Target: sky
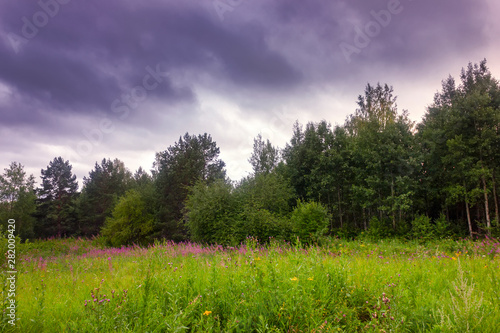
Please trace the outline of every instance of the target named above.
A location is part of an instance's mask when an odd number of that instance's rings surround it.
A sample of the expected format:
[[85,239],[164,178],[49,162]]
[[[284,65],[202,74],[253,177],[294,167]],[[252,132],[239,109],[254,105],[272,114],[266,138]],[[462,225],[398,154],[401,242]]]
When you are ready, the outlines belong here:
[[500,80],[500,2],[496,0],[374,0],[367,1],[305,0],[147,0],[42,0],[38,1],[2,0],[0,4],[0,171],[16,160],[39,181],[41,169],[46,169],[50,161],[59,156],[70,162],[79,181],[103,158],[120,158],[133,173],[140,166],[150,171],[156,152],[164,151],[187,132],[194,135],[209,133],[220,149],[220,158],[225,162],[228,176],[235,181],[251,173],[250,157],[254,138],[259,134],[282,149],[291,138],[293,123],[297,120],[303,124],[325,120],[334,125],[342,125],[347,117],[355,112],[357,96],[363,94],[366,84],[386,83],[393,86],[400,111],[408,110],[411,119],[418,123],[441,86],[441,81],[452,75],[458,80],[461,68],[486,58],[493,76]]

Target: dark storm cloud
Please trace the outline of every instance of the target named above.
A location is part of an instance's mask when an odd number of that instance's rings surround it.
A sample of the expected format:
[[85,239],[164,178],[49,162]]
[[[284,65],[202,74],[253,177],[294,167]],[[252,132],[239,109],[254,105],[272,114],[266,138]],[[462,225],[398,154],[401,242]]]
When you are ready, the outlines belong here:
[[[5,42],[0,49],[0,79],[18,94],[38,101],[51,111],[64,113],[79,112],[91,113],[109,109],[115,99],[141,82],[148,73],[144,68],[162,64],[163,72],[188,70],[208,73],[222,81],[228,80],[241,85],[279,86],[292,84],[299,79],[299,75],[280,54],[268,49],[265,40],[265,28],[260,24],[234,29],[228,29],[204,8],[191,4],[181,5],[172,2],[170,6],[162,2],[140,6],[132,2],[114,1],[100,2],[94,1],[78,2],[74,0],[66,5],[59,5],[58,13],[25,44],[21,44],[17,53],[13,52],[12,46]],[[35,3],[14,2],[3,5],[3,31],[23,37],[23,32],[33,32],[25,18],[34,23],[33,13],[41,12],[41,7]],[[170,78],[164,78],[166,82],[159,88],[151,91],[147,94],[170,103],[178,101],[194,101],[196,97],[189,86],[178,87]],[[2,114],[14,111],[3,109]],[[5,39],[12,42],[12,35]]]
[[[359,1],[291,1],[245,2],[224,15],[243,19],[222,21],[207,7],[188,1],[183,3],[155,1],[140,5],[131,1],[82,2],[74,0],[66,4],[45,0],[45,4],[58,4],[58,10],[28,43],[20,46],[17,55],[8,42],[0,46],[0,79],[20,95],[38,100],[54,113],[109,111],[112,102],[144,79],[146,67],[162,63],[166,72],[188,70],[204,73],[221,82],[231,82],[241,88],[278,90],[296,87],[302,82],[309,84],[323,76],[333,82],[356,74],[347,63],[339,43],[347,43],[355,47],[356,25],[362,30],[371,21],[376,21],[371,13],[385,10],[393,0]],[[486,6],[481,1],[473,2],[466,0],[420,1],[400,0],[401,12],[391,17],[389,23],[358,52],[350,55],[350,60],[358,66],[389,62],[395,66],[426,62],[429,57],[437,57],[462,48],[467,43],[472,49],[483,43],[482,26]],[[33,24],[36,14],[43,9],[37,2],[3,2],[1,13],[4,33],[14,33],[22,37],[24,32],[31,31],[26,19]],[[190,86],[177,87],[171,78],[165,78],[165,83],[148,94],[167,102],[194,101],[195,97]],[[268,42],[271,38],[275,45],[271,48]],[[253,5],[263,12],[251,10]],[[286,34],[287,28],[296,35]]]
[[[342,40],[353,45],[359,33],[355,31],[354,26],[358,26],[365,34],[371,22],[377,22],[381,32],[376,33],[374,37],[367,36],[370,42],[365,48],[361,48],[361,53],[352,55],[352,61],[356,64],[389,64],[393,66],[412,66],[418,71],[422,65],[429,69],[433,62],[453,56],[457,52],[466,53],[485,44],[487,40],[484,31],[488,9],[485,1],[453,0],[443,0],[439,1],[427,0],[414,1],[410,0],[378,0],[369,2],[354,1],[349,3],[353,13],[357,14],[358,22],[354,23],[354,18],[348,16],[344,18]],[[398,9],[396,14],[391,13],[389,19],[383,22],[385,18],[379,15],[383,11],[388,12],[391,6]],[[378,31],[371,26],[373,32]]]
[[[297,112],[314,113],[339,117],[328,120],[341,122],[346,117],[318,107],[316,96],[333,95],[353,103],[343,107],[347,113],[353,112],[354,103],[366,83],[387,82],[389,77],[404,80],[426,79],[429,73],[458,59],[463,67],[469,61],[480,61],[474,55],[494,39],[485,28],[493,16],[485,0],[399,0],[344,1],[326,0],[222,0],[194,1],[153,0],[141,2],[134,0],[43,0],[39,1],[8,0],[0,2],[0,74],[0,134],[9,132],[9,140],[0,140],[0,150],[25,151],[25,140],[39,141],[47,145],[76,147],[89,137],[81,133],[97,133],[102,119],[110,119],[115,130],[103,133],[99,145],[92,146],[96,155],[107,145],[114,151],[126,153],[131,146],[139,150],[149,142],[145,138],[177,138],[191,128],[220,130],[249,120],[283,132],[291,127]],[[206,101],[221,101],[223,112],[226,105],[239,109],[231,124],[206,124],[214,118],[204,113],[217,108]],[[361,46],[358,31],[365,31],[372,21],[380,26]],[[375,16],[388,11],[391,6],[398,9],[382,25]],[[145,91],[146,85],[153,87],[139,103],[131,95]],[[341,46],[342,42],[357,49],[347,57]],[[33,22],[44,18],[48,19],[37,28]],[[54,157],[51,151],[45,153],[47,162]],[[16,138],[12,128],[23,129]],[[454,67],[445,71],[454,75],[458,69]],[[226,146],[231,149],[231,140],[227,139]],[[197,123],[198,119],[205,119],[205,123]],[[165,147],[173,143],[165,141]]]

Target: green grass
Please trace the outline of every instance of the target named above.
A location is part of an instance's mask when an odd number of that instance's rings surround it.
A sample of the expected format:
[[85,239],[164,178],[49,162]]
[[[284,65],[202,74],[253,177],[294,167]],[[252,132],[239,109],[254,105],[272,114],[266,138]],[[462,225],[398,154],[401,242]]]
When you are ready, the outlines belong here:
[[[0,329],[5,332],[335,332],[341,331],[352,332],[496,332],[500,331],[500,246],[497,241],[487,240],[480,242],[450,240],[425,245],[390,241],[374,243],[348,242],[337,239],[330,240],[327,245],[303,248],[279,242],[263,246],[251,239],[239,248],[206,247],[190,244],[158,243],[148,248],[133,247],[118,249],[107,249],[99,245],[99,240],[53,240],[18,246],[17,302],[16,325],[12,327],[4,313]],[[2,299],[7,298],[4,289]]]

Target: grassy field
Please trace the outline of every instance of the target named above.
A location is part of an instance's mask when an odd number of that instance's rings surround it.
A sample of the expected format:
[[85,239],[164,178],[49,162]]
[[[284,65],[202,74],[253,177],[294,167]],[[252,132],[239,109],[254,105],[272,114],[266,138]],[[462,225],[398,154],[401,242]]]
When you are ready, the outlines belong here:
[[[490,239],[474,242],[467,240],[454,241],[450,240],[424,245],[397,241],[365,242],[351,242],[335,239],[320,247],[303,247],[275,241],[263,247],[251,238],[237,249],[191,244],[159,243],[149,247],[105,248],[98,245],[98,240],[50,240],[18,246],[17,267],[17,310],[15,327],[8,324],[5,310],[0,328],[4,332],[335,332],[341,331],[350,332],[500,332],[500,243]],[[1,298],[6,299],[6,285]]]

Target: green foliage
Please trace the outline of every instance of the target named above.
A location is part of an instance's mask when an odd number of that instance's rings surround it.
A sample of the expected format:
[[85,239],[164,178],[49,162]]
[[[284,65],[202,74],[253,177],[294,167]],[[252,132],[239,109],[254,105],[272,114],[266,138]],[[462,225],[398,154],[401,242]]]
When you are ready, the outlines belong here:
[[[255,237],[264,242],[272,237],[290,240],[294,232],[305,236],[304,242],[317,241],[324,230],[308,220],[307,216],[316,214],[312,208],[297,207],[291,214],[296,199],[318,203],[330,214],[328,228],[343,237],[353,238],[363,229],[368,240],[390,237],[416,238],[424,242],[437,238],[465,235],[487,234],[491,236],[500,234],[499,215],[498,180],[500,176],[500,85],[488,70],[485,60],[463,69],[458,84],[451,76],[442,82],[442,91],[437,93],[422,122],[415,128],[406,111],[399,112],[393,88],[386,84],[367,85],[363,94],[358,97],[356,110],[343,125],[332,126],[326,120],[304,124],[295,123],[290,141],[282,151],[260,136],[255,137],[253,151],[249,159],[255,173],[234,184],[225,179],[224,162],[219,159],[220,150],[209,134],[194,136],[187,133],[166,150],[156,154],[152,177],[140,168],[133,177],[120,161],[105,159],[84,178],[84,190],[78,195],[76,179],[68,162],[56,157],[42,173],[42,181],[34,217],[33,177],[26,178],[22,166],[14,162],[0,178],[0,220],[15,218],[19,225],[19,234],[22,238],[97,234],[120,198],[130,189],[138,191],[148,213],[154,215],[153,226],[148,239],[165,238],[176,241],[194,240],[211,243],[236,244],[248,237]],[[301,223],[308,227],[304,229],[298,227]]]
[[290,210],[289,203],[293,197],[292,190],[286,181],[280,176],[273,172],[268,174],[260,174],[244,179],[235,189],[228,181],[218,180],[208,185],[200,181],[192,188],[185,205],[185,220],[192,239],[199,242],[237,245],[248,237],[254,237],[265,243],[271,237],[282,239],[290,235],[290,227],[287,217]]
[[382,239],[390,237],[393,235],[393,231],[391,229],[389,220],[385,219],[380,220],[378,217],[374,216],[369,220],[369,227],[365,235],[367,237],[372,240],[376,241]]
[[296,207],[293,211],[290,218],[293,230],[295,236],[299,237],[300,241],[304,243],[310,244],[326,233],[328,230],[329,220],[329,214],[326,208],[319,203],[313,201],[311,202],[303,202],[299,200]]
[[[297,121],[294,125],[292,138],[283,151],[283,157],[286,162],[284,170],[284,173],[289,180],[297,195],[302,200],[314,200],[319,201],[319,194],[317,190],[322,187],[321,181],[323,176],[326,176],[325,169],[329,167],[327,160],[320,164],[323,152],[327,151],[333,139],[330,126],[325,120],[316,124],[311,122],[307,124],[305,130]],[[321,165],[321,168],[317,168]]]
[[252,165],[253,170],[255,174],[264,173],[268,174],[278,165],[280,158],[279,150],[273,146],[269,140],[265,141],[262,138],[261,133],[254,140],[253,151],[249,161]]
[[38,198],[38,202],[36,214],[37,218],[37,222],[35,226],[35,234],[38,238],[58,236],[57,237],[69,236],[74,234],[78,231],[77,218],[77,210],[76,203],[78,184],[76,180],[76,176],[72,174],[72,167],[68,161],[64,161],[60,156],[50,162],[46,170],[41,170],[42,177],[42,182],[41,187],[37,190]]
[[[18,271],[24,272],[18,282],[17,299],[24,301],[17,308],[17,321],[13,332],[215,332],[377,332],[497,332],[500,319],[500,304],[497,278],[498,258],[486,255],[498,249],[498,241],[469,241],[452,242],[448,240],[425,245],[395,240],[363,243],[334,239],[324,247],[312,246],[303,248],[276,241],[264,246],[251,239],[239,247],[203,246],[192,243],[157,242],[149,247],[95,248],[94,241],[59,239],[40,243],[28,250],[25,244],[18,246],[24,260],[18,262]],[[449,252],[446,243],[454,243],[463,252]],[[7,331],[5,324],[0,330]]]
[[494,194],[496,185],[495,180],[498,176],[500,157],[498,153],[499,136],[498,125],[500,118],[500,87],[497,80],[492,77],[486,65],[486,59],[477,64],[470,64],[462,70],[459,86],[451,76],[443,82],[442,91],[435,98],[418,130],[418,138],[422,147],[424,171],[422,181],[421,195],[428,196],[428,208],[435,210],[433,215],[447,207],[453,229],[461,229],[461,221],[466,220],[469,234],[471,237],[476,227],[473,215],[478,216],[480,223],[484,223],[489,231],[492,218],[491,206],[498,202],[498,196]]
[[107,159],[103,159],[101,164],[95,163],[94,169],[90,171],[89,176],[83,178],[83,189],[78,201],[78,206],[80,213],[80,234],[88,237],[99,234],[101,228],[104,224],[106,218],[111,216],[112,211],[117,202],[119,197],[123,196],[128,189],[132,186],[133,181],[131,173],[125,168],[124,163],[117,159],[113,160]]
[[292,200],[294,199],[293,189],[285,178],[275,172],[267,174],[257,174],[251,177],[247,177],[240,182],[235,190],[238,201],[249,208],[256,210],[264,209],[278,216],[285,216],[289,214]]
[[441,239],[447,238],[450,234],[450,224],[447,220],[445,215],[441,213],[438,219],[435,220],[435,226],[434,226],[436,238]]
[[[15,234],[14,230],[19,227],[14,222],[14,229],[6,227],[0,226],[0,251],[3,255],[0,258],[0,267],[5,268],[8,270],[13,270],[7,268],[8,254],[14,253],[15,254],[19,244],[21,243],[21,238]],[[13,250],[13,252],[7,253],[8,250]],[[8,244],[14,244],[10,248]],[[16,258],[19,256],[15,255],[12,257]],[[11,240],[9,243],[9,238]]]
[[486,331],[481,325],[485,315],[484,309],[482,305],[484,300],[482,292],[478,292],[474,283],[465,277],[459,261],[456,280],[452,282],[454,291],[450,292],[451,302],[442,306],[437,312],[439,321],[435,328],[437,328],[442,332],[467,332]]
[[239,210],[239,206],[232,193],[233,188],[230,183],[223,180],[217,180],[209,185],[201,181],[196,184],[191,190],[185,204],[185,215],[184,219],[190,233],[190,237],[193,241],[207,243],[227,244],[232,242],[235,237],[235,222]]
[[136,190],[129,190],[119,201],[112,213],[112,217],[106,219],[105,225],[102,230],[102,236],[113,246],[117,247],[134,243],[137,244],[146,244],[151,240],[150,236],[152,233],[154,225],[154,216],[150,209],[147,205],[144,196]]
[[24,166],[16,162],[12,162],[8,168],[4,169],[4,174],[0,176],[0,226],[6,228],[8,219],[14,219],[16,223],[15,235],[18,235],[23,241],[34,237],[34,226],[35,220],[33,216],[36,209],[36,197],[34,189],[34,178],[31,174],[28,178],[24,170]]
[[291,226],[288,218],[272,213],[266,209],[256,209],[247,205],[240,216],[240,221],[238,221],[238,228],[237,232],[239,235],[238,239],[241,243],[246,237],[253,237],[263,242],[268,242],[270,238],[290,240],[291,230]]
[[187,231],[181,221],[183,216],[184,202],[188,196],[189,190],[197,181],[202,181],[208,184],[216,180],[225,178],[224,162],[219,159],[219,149],[209,134],[195,136],[186,133],[184,137],[180,137],[178,142],[164,151],[156,154],[154,177],[155,181],[157,216],[157,223],[155,227],[155,236],[181,241],[187,237]]
[[412,236],[415,238],[425,242],[426,241],[431,240],[436,238],[435,229],[431,222],[430,218],[424,215],[420,215],[412,221]]

